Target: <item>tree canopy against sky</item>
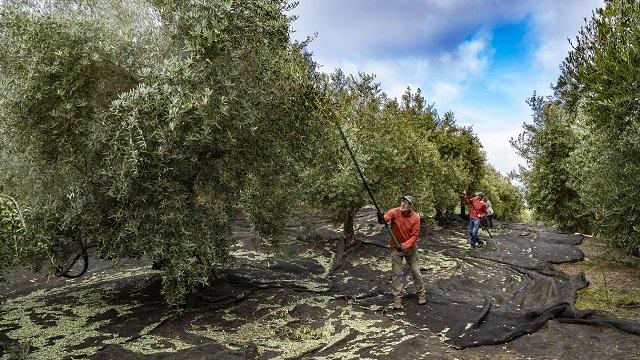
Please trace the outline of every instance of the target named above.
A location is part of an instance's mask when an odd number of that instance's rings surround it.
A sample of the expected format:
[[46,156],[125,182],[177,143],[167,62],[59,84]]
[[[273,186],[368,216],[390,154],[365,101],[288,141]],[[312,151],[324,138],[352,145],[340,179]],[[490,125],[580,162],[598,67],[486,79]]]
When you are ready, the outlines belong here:
[[239,212],[246,216],[268,246],[278,246],[289,218],[306,204],[335,215],[352,232],[347,219],[369,201],[339,136],[336,123],[345,130],[384,209],[395,206],[401,194],[413,194],[422,210],[453,208],[460,194],[442,160],[453,160],[466,186],[479,186],[487,165],[479,143],[470,129],[458,129],[451,113],[442,122],[420,93],[409,90],[400,101],[387,99],[371,75],[320,74],[301,44],[289,40],[290,17],[283,15],[291,5],[280,0],[230,1],[63,1],[44,2],[16,0],[1,3],[0,22],[0,85],[5,96],[0,100],[0,179],[4,193],[23,209],[24,225],[15,226],[17,206],[3,213],[3,250],[10,251],[11,264],[29,263],[36,268],[46,260],[57,273],[80,250],[94,245],[98,256],[114,259],[144,256],[163,267],[163,292],[170,303],[180,303],[188,291],[210,282],[232,259],[231,222]]
[[115,2],[97,12],[89,2],[86,8],[71,2],[53,2],[53,6],[8,1],[3,3],[0,21],[2,47],[6,49],[0,57],[3,91],[1,125],[9,161],[2,163],[4,191],[14,195],[29,209],[26,238],[38,240],[29,243],[41,259],[49,257],[55,266],[66,259],[64,250],[79,242],[97,244],[100,255],[112,258],[144,256],[163,263],[163,290],[169,301],[178,302],[186,291],[209,280],[229,260],[230,222],[237,210],[246,212],[264,238],[277,241],[288,213],[290,193],[278,189],[294,188],[295,177],[287,170],[303,159],[306,150],[313,148],[313,133],[317,123],[309,121],[306,98],[313,90],[311,65],[298,46],[288,40],[288,18],[282,14],[287,4],[282,1],[237,1],[211,2],[155,1],[146,7],[148,28],[140,29],[141,23],[124,21],[114,28],[105,12],[119,13]]
[[555,87],[556,97],[546,100],[534,99],[534,125],[525,125],[519,149],[530,162],[530,168],[523,173],[527,184],[527,199],[530,206],[537,210],[539,216],[567,228],[580,231],[592,231],[600,238],[630,254],[640,255],[637,203],[640,173],[640,128],[639,113],[640,75],[637,70],[640,63],[640,2],[633,0],[607,0],[603,8],[597,10],[582,28],[573,43],[573,49],[561,65],[562,72]]

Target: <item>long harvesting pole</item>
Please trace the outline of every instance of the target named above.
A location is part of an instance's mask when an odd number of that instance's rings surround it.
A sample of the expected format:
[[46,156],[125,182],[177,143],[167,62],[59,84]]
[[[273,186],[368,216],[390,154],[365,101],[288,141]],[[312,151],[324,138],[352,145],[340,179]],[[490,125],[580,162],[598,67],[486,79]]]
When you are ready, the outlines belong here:
[[[340,125],[336,122],[338,129],[346,147],[357,169],[361,179],[375,207],[378,213],[381,212],[373,194],[364,177],[364,175],[354,154],[344,133]],[[397,247],[401,247],[399,243],[395,237],[388,223],[385,220],[385,226],[387,230]]]

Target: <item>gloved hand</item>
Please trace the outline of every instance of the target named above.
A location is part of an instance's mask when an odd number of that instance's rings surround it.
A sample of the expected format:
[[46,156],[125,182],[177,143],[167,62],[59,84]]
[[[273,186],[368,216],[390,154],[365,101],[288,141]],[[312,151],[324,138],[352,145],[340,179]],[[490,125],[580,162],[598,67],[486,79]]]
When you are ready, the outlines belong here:
[[398,244],[396,248],[396,249],[398,252],[402,252],[404,251],[404,247],[400,244]]
[[383,224],[385,223],[384,216],[382,212],[378,211],[377,213],[377,217],[378,223]]

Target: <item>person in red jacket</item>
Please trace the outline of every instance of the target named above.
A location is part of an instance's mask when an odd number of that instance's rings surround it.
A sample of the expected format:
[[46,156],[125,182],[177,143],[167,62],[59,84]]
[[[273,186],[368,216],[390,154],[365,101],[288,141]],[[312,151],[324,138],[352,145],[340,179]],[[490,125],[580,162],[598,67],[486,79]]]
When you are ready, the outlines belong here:
[[403,279],[403,258],[406,259],[411,271],[418,298],[418,304],[422,305],[426,304],[426,292],[424,282],[421,275],[418,254],[418,249],[417,242],[419,237],[420,225],[420,216],[413,209],[415,202],[411,196],[402,196],[400,200],[400,206],[392,209],[384,214],[377,212],[378,222],[382,224],[391,223],[391,230],[399,245],[398,247],[390,236],[389,242],[391,249],[390,255],[392,266],[392,274],[391,291],[394,296],[393,308],[398,310],[403,308],[402,301]]
[[483,246],[485,242],[478,238],[478,231],[481,224],[482,219],[487,215],[486,205],[483,200],[484,196],[484,192],[477,192],[475,197],[468,199],[466,191],[463,192],[464,199],[464,203],[468,205],[471,204],[470,215],[470,226],[469,224],[470,244],[471,248],[474,249],[478,246]]

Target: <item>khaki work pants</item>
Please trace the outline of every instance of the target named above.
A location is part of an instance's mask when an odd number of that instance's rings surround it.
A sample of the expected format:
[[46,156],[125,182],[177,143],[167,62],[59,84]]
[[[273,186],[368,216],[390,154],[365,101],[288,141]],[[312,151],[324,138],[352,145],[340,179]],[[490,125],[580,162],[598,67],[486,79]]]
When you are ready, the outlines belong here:
[[403,251],[404,252],[399,252],[395,249],[391,249],[392,274],[391,291],[394,297],[401,297],[403,286],[403,257],[407,260],[413,279],[417,294],[422,294],[425,290],[425,286],[421,275],[419,262],[418,259],[418,251],[417,244]]

